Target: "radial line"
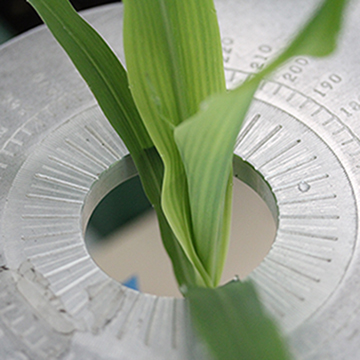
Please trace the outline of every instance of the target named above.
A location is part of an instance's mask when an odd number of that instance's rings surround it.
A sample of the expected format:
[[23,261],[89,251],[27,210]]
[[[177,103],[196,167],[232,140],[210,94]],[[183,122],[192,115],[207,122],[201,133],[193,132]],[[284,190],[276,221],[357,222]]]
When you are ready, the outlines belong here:
[[89,177],[96,180],[98,179],[98,176],[83,169],[73,164],[72,164],[60,159],[53,156],[49,156],[49,159],[65,167],[81,174]]
[[301,142],[301,140],[300,139],[293,142],[281,150],[276,154],[272,157],[268,159],[263,163],[256,168],[260,169],[271,162],[287,152],[293,148]]
[[93,155],[89,152],[69,139],[65,139],[65,142],[74,149],[86,157],[90,160],[97,164],[101,166],[105,169],[109,166],[108,165],[104,163],[104,162]]
[[280,214],[279,218],[288,219],[316,219],[320,220],[324,219],[325,220],[329,219],[332,220],[336,220],[340,219],[340,216],[336,215],[315,215],[293,214]]
[[251,150],[245,155],[243,156],[247,159],[248,159],[252,156],[258,151],[270,140],[282,129],[282,125],[278,125],[264,138],[254,146],[252,150]]
[[269,283],[274,283],[277,285],[281,288],[286,292],[294,297],[300,301],[305,301],[305,297],[302,296],[297,294],[294,292],[289,290],[285,285],[280,282],[274,277],[271,276],[260,268],[259,269],[258,267],[257,272],[261,273],[261,275],[269,280]]
[[177,347],[177,307],[177,299],[175,298],[173,299],[172,300],[173,305],[172,318],[172,329],[171,340],[172,338],[171,344],[173,349],[176,349]]
[[52,201],[60,202],[77,205],[82,205],[83,203],[83,201],[72,199],[63,198],[55,197],[44,195],[30,193],[25,195],[29,198],[33,198],[41,200]]
[[149,346],[150,342],[150,340],[153,330],[154,319],[158,302],[159,301],[159,297],[156,297],[154,301],[150,316],[148,323],[147,330],[146,329],[145,340],[144,338],[145,345]]
[[96,140],[99,145],[103,146],[106,151],[111,155],[113,156],[114,160],[119,160],[122,156],[122,155],[116,152],[105,139],[98,134],[92,127],[86,125],[85,128],[90,135]]
[[78,234],[78,231],[61,231],[57,232],[52,232],[34,235],[28,236],[21,236],[22,240],[26,241],[31,240],[44,238],[53,237],[59,236],[70,235]]
[[239,136],[236,142],[235,147],[236,148],[247,135],[250,131],[255,125],[258,121],[261,116],[262,115],[259,114],[255,115],[243,131],[241,131]]
[[23,214],[22,217],[24,219],[77,219],[78,217],[78,215],[74,215],[58,214]]
[[276,248],[284,249],[285,250],[299,254],[322,261],[328,262],[328,263],[332,261],[332,259],[323,257],[321,256],[308,253],[305,252],[291,247],[285,246],[276,242],[275,242],[273,247]]
[[327,200],[331,199],[335,199],[337,197],[336,194],[332,194],[330,195],[320,196],[316,196],[308,198],[293,199],[284,201],[280,201],[279,200],[278,205],[287,205],[292,204],[307,203],[317,201]]
[[89,259],[89,255],[83,257],[66,264],[46,273],[42,274],[46,277],[49,277],[54,275],[58,273],[68,269],[83,262],[88,260]]
[[[66,170],[60,170],[57,168],[52,167],[47,165],[43,165],[42,168],[44,170],[47,172],[49,172],[54,174],[59,175],[67,179],[71,179],[73,181],[78,182],[79,180],[79,173],[77,173],[73,175],[69,174],[68,169]],[[86,181],[88,181],[87,179]]]
[[327,174],[323,174],[325,175],[312,176],[314,177],[306,178],[301,178],[290,183],[277,187],[275,187],[272,189],[274,192],[288,189],[298,185],[302,182],[311,183],[329,178],[329,175]]
[[140,298],[140,292],[138,292],[130,307],[131,308],[127,310],[123,325],[121,327],[119,331],[118,330],[117,338],[120,339],[123,337],[130,323],[131,317],[137,303]]
[[59,296],[61,296],[85,280],[89,277],[96,273],[96,272],[100,270],[96,267],[94,269],[88,272],[82,276],[78,277],[77,279],[73,281],[69,284],[58,291],[55,293]]
[[317,159],[317,158],[318,157],[314,156],[302,162],[299,162],[295,165],[289,167],[284,170],[283,170],[279,172],[271,174],[273,175],[266,176],[266,179],[272,179],[276,177],[280,176],[297,169],[303,166],[308,164],[313,161]]
[[299,231],[293,230],[279,229],[282,233],[286,233],[286,234],[303,236],[312,238],[316,238],[322,240],[337,241],[338,239],[338,237],[326,235],[322,235],[310,233]]
[[307,274],[306,274],[295,268],[287,265],[269,257],[268,257],[263,260],[270,261],[295,273],[316,283],[319,283],[321,280],[317,278],[315,278]]
[[[82,243],[78,244],[73,244],[65,247],[61,247],[54,250],[50,250],[35,254],[29,257],[32,259],[37,259],[37,258],[50,256],[70,250],[80,247],[82,248],[85,245]],[[41,245],[37,245],[40,246],[49,245],[47,244],[43,244]],[[32,248],[28,248],[29,250]]]
[[76,184],[59,179],[43,174],[39,173],[38,173],[34,175],[37,178],[48,182],[53,183],[64,186],[65,187],[73,188],[73,189],[82,191],[83,192],[88,192],[89,190],[89,188]]

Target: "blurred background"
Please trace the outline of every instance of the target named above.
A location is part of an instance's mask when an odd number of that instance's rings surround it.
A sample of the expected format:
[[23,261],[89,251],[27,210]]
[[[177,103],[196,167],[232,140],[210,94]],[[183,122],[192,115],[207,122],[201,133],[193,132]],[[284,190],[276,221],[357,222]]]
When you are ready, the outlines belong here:
[[[180,296],[172,273],[170,261],[167,256],[161,242],[155,215],[142,190],[139,178],[135,177],[118,186],[105,197],[95,210],[90,220],[85,236],[86,243],[89,251],[93,258],[102,269],[115,279],[131,287],[138,288],[142,291],[165,296]],[[229,255],[223,278],[224,283],[229,280],[236,274],[243,278],[261,262],[268,252],[275,236],[276,229],[275,222],[265,202],[250,188],[239,180],[234,179],[234,206],[232,235]],[[0,0],[0,44],[40,24],[41,20],[29,4],[24,0]],[[108,0],[73,0],[72,3],[77,10],[83,10],[88,8],[113,2]]]
[[[41,24],[41,20],[31,6],[24,0],[0,0],[0,41],[3,42],[11,37],[19,34]],[[96,6],[116,2],[109,0],[71,0],[71,2],[78,11]]]

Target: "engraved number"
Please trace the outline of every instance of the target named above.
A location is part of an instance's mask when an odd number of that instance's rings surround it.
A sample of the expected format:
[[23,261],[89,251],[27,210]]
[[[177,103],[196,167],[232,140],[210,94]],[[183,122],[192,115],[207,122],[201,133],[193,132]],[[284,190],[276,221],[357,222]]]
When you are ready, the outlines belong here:
[[287,68],[287,72],[283,74],[283,78],[292,82],[295,82],[298,78],[299,74],[301,74],[302,73],[305,66],[308,65],[308,60],[304,58],[297,58],[293,61],[295,62]]
[[313,90],[319,95],[323,97],[325,97],[329,91],[333,90],[337,83],[338,85],[342,80],[342,79],[339,75],[335,74],[330,74],[325,81],[320,82],[320,84],[316,86]]

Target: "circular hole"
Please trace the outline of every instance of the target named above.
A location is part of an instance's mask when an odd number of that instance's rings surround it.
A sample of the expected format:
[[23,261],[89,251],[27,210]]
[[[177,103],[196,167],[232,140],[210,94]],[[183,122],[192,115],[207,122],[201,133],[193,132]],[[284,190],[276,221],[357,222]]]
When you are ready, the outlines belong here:
[[[172,270],[171,263],[162,244],[155,213],[151,208],[142,190],[139,179],[130,158],[116,164],[101,176],[88,195],[84,208],[83,223],[86,228],[85,239],[89,252],[94,260],[102,270],[117,281],[139,287],[140,291],[157,295],[181,297]],[[259,264],[269,251],[274,240],[277,226],[277,209],[275,199],[269,187],[260,174],[249,165],[236,156],[234,162],[234,191],[232,228],[229,252],[222,279],[222,284],[228,281],[236,275],[243,279]]]

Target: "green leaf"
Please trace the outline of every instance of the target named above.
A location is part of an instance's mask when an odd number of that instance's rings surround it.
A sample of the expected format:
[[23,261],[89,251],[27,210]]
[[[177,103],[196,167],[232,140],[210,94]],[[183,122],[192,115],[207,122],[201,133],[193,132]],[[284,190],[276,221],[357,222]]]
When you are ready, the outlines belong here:
[[234,281],[216,289],[196,288],[190,289],[186,295],[190,310],[193,323],[200,336],[205,339],[215,359],[224,360],[286,360],[290,359],[289,353],[285,346],[273,321],[264,310],[251,282]]
[[223,226],[224,221],[230,222],[231,200],[225,194],[231,194],[232,180],[232,156],[237,136],[242,122],[258,84],[248,83],[242,90],[241,96],[236,92],[223,93],[215,96],[204,104],[202,110],[192,118],[176,128],[175,137],[185,166],[188,182],[195,237],[204,240],[198,243],[198,250],[200,254],[208,255],[208,262],[218,283],[225,260],[228,244],[227,230],[228,224]]
[[130,152],[140,175],[146,193],[156,210],[161,223],[160,225],[162,233],[167,235],[163,237],[164,245],[172,259],[174,271],[180,285],[186,283],[191,284],[200,283],[194,279],[199,277],[194,271],[185,254],[178,247],[178,243],[169,225],[164,218],[160,199],[163,174],[163,163],[149,136],[137,110],[130,91],[126,72],[118,59],[105,42],[90,25],[85,22],[75,11],[67,0],[29,0],[30,4],[34,6],[55,37],[62,46],[92,91],[105,115],[122,138]]
[[230,190],[229,176],[231,176],[231,164],[235,142],[244,118],[252,100],[254,94],[262,78],[293,56],[302,54],[318,56],[327,54],[334,48],[342,14],[340,10],[344,8],[345,0],[327,0],[288,47],[277,59],[261,72],[235,90],[225,93],[215,95],[204,102],[200,111],[189,119],[176,127],[175,132],[175,139],[183,161],[188,181],[188,187],[195,239],[200,239],[197,243],[197,251],[202,259],[209,253],[206,263],[211,275],[218,280],[224,263],[228,244],[226,237],[226,216],[230,216],[229,201],[225,196]]
[[295,37],[290,44],[281,55],[258,75],[264,77],[290,58],[294,56],[305,55],[317,57],[322,57],[330,55],[336,48],[337,40],[343,18],[343,14],[348,0],[324,0],[322,4],[313,15],[301,31]]
[[[148,158],[146,151],[154,146],[140,117],[130,92],[126,72],[118,59],[105,42],[92,27],[79,16],[67,0],[29,0],[30,4],[35,8],[60,44],[64,49],[92,91],[106,117],[120,135],[133,157],[136,164],[139,159]],[[151,158],[147,163],[143,161],[139,168],[143,168],[142,179],[154,176],[155,180],[146,180],[148,190],[152,186],[159,187],[158,175],[152,175],[158,173],[160,164],[153,152]]]
[[148,128],[150,128],[152,122],[160,123],[165,122],[175,125],[188,118],[199,110],[200,103],[210,95],[224,91],[225,85],[223,63],[219,30],[213,0],[136,0],[124,0],[124,44],[126,60],[132,92],[139,110]]
[[223,92],[225,87],[220,38],[216,15],[212,0],[136,0],[124,0],[124,46],[131,90],[140,113],[152,139],[164,162],[165,169],[162,193],[162,207],[168,221],[187,256],[202,278],[202,284],[213,286],[214,282],[210,277],[206,259],[199,254],[197,245],[201,240],[194,237],[185,172],[181,158],[174,140],[174,127],[198,111],[200,103],[210,95]]

